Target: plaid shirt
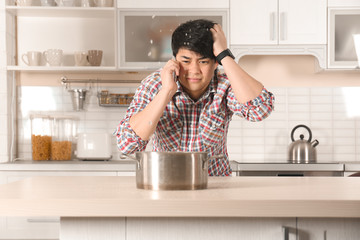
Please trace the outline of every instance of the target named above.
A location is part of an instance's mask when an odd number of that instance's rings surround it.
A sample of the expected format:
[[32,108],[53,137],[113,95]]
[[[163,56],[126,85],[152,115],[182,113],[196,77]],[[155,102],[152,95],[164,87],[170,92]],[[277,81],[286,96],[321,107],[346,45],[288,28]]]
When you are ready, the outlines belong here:
[[[210,176],[229,176],[231,172],[226,145],[227,135],[230,120],[234,114],[244,118],[250,121],[260,121],[267,117],[273,109],[274,98],[273,94],[264,88],[259,96],[254,99],[243,104],[237,101],[231,87],[230,83],[225,74],[218,74],[210,83],[208,88],[198,101],[193,101],[183,90],[178,81],[178,89],[173,98],[167,105],[158,123],[152,139],[153,147],[152,151],[173,151],[196,152],[206,152],[211,156],[219,154],[224,154],[225,158],[214,159],[209,162],[209,167],[208,171]],[[137,151],[144,151],[149,141],[142,140],[132,129],[128,121],[132,115],[144,109],[153,99],[161,88],[160,70],[153,73],[143,80],[141,85],[137,90],[124,118],[119,124],[115,132],[117,139],[117,144],[120,151],[125,154],[131,154]]]

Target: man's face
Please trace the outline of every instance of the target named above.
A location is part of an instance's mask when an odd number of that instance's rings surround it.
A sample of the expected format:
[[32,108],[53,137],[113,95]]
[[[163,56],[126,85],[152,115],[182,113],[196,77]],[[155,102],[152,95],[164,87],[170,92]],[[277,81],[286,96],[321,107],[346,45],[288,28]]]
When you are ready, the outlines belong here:
[[180,48],[176,56],[176,60],[180,63],[180,70],[179,79],[180,83],[184,89],[184,91],[188,93],[191,98],[197,101],[206,90],[210,82],[213,77],[215,69],[218,65],[214,60],[209,58],[205,58],[199,54],[193,51],[184,48]]

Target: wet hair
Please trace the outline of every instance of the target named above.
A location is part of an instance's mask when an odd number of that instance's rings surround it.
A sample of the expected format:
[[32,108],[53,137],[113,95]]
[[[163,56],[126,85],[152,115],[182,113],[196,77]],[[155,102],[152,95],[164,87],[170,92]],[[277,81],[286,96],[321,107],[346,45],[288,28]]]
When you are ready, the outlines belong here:
[[175,30],[172,35],[172,40],[171,44],[174,58],[176,56],[180,48],[184,48],[195,52],[199,54],[203,57],[212,59],[216,59],[213,53],[213,39],[212,34],[210,30],[214,25],[215,23],[211,21],[203,19],[199,19],[197,20],[191,20],[184,23],[178,26]]

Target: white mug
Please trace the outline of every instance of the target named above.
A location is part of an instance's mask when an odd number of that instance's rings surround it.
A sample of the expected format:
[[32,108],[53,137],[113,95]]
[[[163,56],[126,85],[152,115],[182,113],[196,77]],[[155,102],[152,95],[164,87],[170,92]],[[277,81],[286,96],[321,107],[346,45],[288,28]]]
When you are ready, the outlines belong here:
[[41,52],[33,51],[29,51],[26,53],[22,54],[22,59],[25,64],[29,66],[37,66],[41,65],[41,58],[42,54]]
[[44,57],[47,63],[49,63],[50,66],[60,66],[62,64],[63,58],[63,51],[60,49],[47,49],[43,54]]
[[70,7],[74,6],[74,0],[55,0],[55,2],[56,2],[58,6],[65,7]]
[[88,61],[88,55],[86,51],[75,51],[74,53],[75,65],[78,66],[85,66],[89,64]]
[[112,7],[113,5],[113,0],[94,0],[95,5],[98,7]]
[[32,6],[32,0],[16,0],[16,4],[19,6]]
[[81,0],[81,7],[91,7],[90,0]]

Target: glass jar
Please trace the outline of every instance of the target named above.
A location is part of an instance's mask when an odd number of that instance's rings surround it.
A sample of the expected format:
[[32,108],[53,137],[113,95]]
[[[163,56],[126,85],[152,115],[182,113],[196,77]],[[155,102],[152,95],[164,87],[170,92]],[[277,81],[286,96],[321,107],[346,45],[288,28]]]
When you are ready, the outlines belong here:
[[74,138],[76,134],[77,128],[76,123],[76,119],[72,117],[68,116],[55,116],[54,119],[54,125],[53,123],[54,128],[51,146],[51,160],[71,160],[73,151],[73,144]]
[[31,135],[32,155],[32,159],[35,160],[50,160],[51,154],[51,149],[53,120],[50,116],[44,115],[32,115],[30,116],[31,124]]

